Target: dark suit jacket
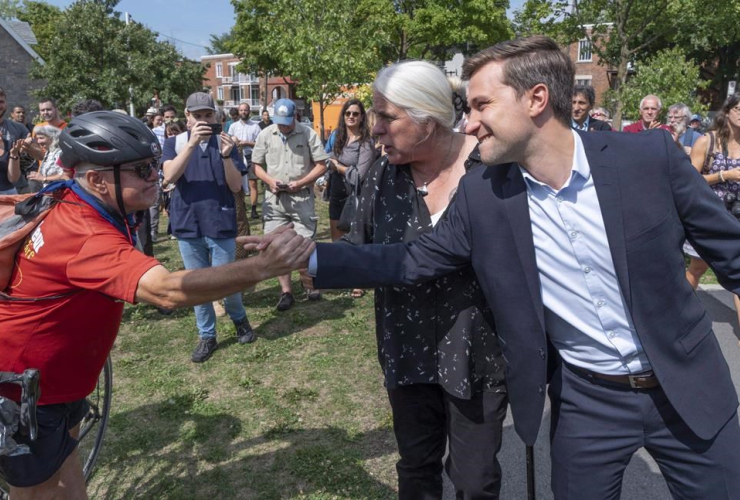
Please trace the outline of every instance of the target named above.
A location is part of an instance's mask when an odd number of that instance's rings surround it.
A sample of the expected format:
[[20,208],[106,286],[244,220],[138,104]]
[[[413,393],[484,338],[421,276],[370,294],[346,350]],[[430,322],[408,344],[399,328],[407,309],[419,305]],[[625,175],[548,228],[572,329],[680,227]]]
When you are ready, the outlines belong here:
[[592,118],[589,118],[589,124],[588,131],[612,131],[612,127],[608,123],[604,121]]
[[[732,217],[682,151],[676,148],[669,134],[659,130],[636,134],[589,134],[580,132],[595,184],[619,284],[643,348],[667,397],[692,431],[705,440],[712,437],[735,414],[738,402],[729,370],[712,329],[712,321],[686,279],[682,244],[686,238],[714,269],[721,283],[730,291],[740,293],[740,223]],[[461,179],[456,201],[433,232],[410,244],[356,246],[319,244],[317,288],[373,287],[383,284],[406,284],[427,280],[472,263],[494,315],[507,366],[506,376],[515,429],[527,445],[536,441],[544,404],[548,356],[543,306],[530,222],[525,182],[516,164],[476,168]]]

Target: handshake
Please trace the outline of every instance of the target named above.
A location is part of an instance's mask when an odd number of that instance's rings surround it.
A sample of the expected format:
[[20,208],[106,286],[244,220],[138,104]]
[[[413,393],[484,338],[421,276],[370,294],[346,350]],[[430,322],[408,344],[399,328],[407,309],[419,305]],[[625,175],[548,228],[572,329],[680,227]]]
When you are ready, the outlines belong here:
[[246,251],[258,251],[259,266],[264,279],[287,274],[295,270],[301,270],[302,280],[306,281],[310,279],[305,272],[308,267],[309,259],[316,246],[312,240],[298,235],[293,228],[293,224],[289,223],[276,229],[270,233],[260,236],[243,236],[237,237],[237,244],[243,245]]

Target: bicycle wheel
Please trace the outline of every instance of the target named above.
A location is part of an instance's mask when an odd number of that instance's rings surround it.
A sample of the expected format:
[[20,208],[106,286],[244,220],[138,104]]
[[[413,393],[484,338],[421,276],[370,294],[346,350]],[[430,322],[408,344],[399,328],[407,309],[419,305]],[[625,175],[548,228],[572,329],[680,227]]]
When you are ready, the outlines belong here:
[[78,451],[81,461],[84,475],[86,480],[90,478],[102,447],[104,435],[106,431],[110,409],[113,383],[111,358],[109,356],[101,373],[95,390],[86,399],[90,407],[89,411],[80,424],[80,429]]
[[[108,421],[110,409],[112,392],[112,364],[109,356],[99,377],[97,386],[91,395],[86,398],[90,408],[87,415],[83,419],[80,425],[78,452],[81,460],[84,475],[86,480],[90,478],[101,449]],[[0,500],[7,500],[9,488],[6,482],[0,476]]]

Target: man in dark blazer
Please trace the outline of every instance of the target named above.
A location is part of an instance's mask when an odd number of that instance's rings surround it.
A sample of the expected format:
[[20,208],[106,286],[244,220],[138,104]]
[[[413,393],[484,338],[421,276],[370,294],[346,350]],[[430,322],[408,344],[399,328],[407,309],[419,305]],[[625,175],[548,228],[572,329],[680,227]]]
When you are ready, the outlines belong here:
[[433,232],[408,245],[352,245],[319,244],[308,267],[317,288],[344,288],[410,284],[431,279],[472,263],[493,313],[507,365],[506,375],[515,429],[527,445],[535,443],[543,411],[547,383],[552,406],[551,438],[552,486],[556,499],[618,499],[623,473],[634,452],[643,446],[656,460],[674,497],[704,499],[740,498],[740,431],[737,414],[738,399],[706,310],[685,279],[682,245],[686,238],[714,270],[722,286],[735,293],[740,292],[740,223],[733,219],[667,133],[659,130],[638,134],[589,134],[570,129],[573,65],[551,38],[535,37],[500,43],[467,60],[464,67],[471,113],[467,132],[479,138],[478,154],[488,167],[471,171],[461,181],[456,199]]
[[612,131],[611,127],[607,122],[591,117],[590,113],[594,106],[595,102],[595,90],[590,85],[575,85],[573,89],[572,104],[572,120],[571,124],[574,129],[585,131]]

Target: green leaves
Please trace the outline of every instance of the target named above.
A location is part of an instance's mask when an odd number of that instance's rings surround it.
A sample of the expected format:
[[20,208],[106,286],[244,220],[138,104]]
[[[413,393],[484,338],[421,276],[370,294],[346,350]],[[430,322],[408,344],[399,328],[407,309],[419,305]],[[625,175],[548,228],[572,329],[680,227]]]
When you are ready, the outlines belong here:
[[663,115],[669,106],[680,102],[689,106],[693,113],[703,113],[707,107],[701,103],[697,95],[697,91],[706,88],[710,82],[699,80],[700,68],[694,61],[688,58],[681,48],[675,47],[661,51],[646,61],[636,65],[636,75],[617,91],[610,91],[606,98],[608,104],[617,100],[623,101],[624,107],[624,116],[636,121],[639,117],[639,103],[644,96],[650,94],[657,94],[663,102]]
[[117,13],[112,10],[117,2],[112,0],[78,0],[63,11],[51,10],[42,2],[26,2],[27,12],[39,41],[39,51],[47,64],[34,67],[33,76],[47,83],[38,93],[52,96],[58,100],[62,109],[67,108],[79,99],[97,99],[107,107],[125,107],[129,99],[129,86],[132,90],[133,101],[138,111],[145,110],[155,88],[163,102],[182,102],[187,95],[202,88],[204,70],[199,63],[185,60],[171,44],[157,41],[157,34],[140,24],[133,21],[128,27]]

